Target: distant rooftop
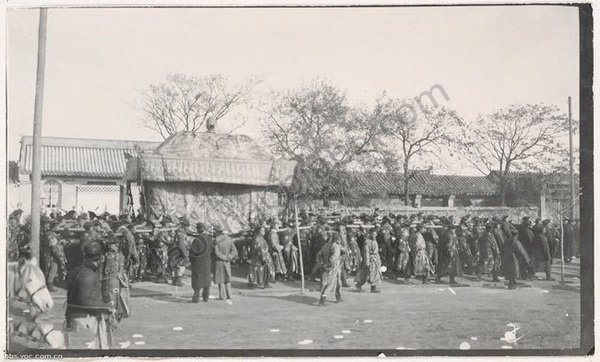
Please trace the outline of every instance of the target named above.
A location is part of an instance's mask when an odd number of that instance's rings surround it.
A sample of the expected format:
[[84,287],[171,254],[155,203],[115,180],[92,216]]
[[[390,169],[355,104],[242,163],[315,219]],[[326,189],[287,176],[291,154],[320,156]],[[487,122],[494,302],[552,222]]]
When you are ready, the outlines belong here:
[[[137,147],[140,151],[153,149],[159,146],[161,142],[156,142],[129,140],[116,140],[54,137],[42,137],[42,176],[67,177],[108,178],[122,178],[125,170],[127,159],[137,154]],[[33,137],[24,135],[21,140],[20,154],[18,164],[20,174],[25,175],[31,174],[32,167]]]

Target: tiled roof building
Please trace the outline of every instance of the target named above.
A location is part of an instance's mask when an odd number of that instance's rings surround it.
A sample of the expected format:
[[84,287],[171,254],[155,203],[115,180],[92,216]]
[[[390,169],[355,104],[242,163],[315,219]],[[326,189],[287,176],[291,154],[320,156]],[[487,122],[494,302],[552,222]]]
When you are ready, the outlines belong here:
[[[123,178],[127,160],[141,151],[157,147],[161,143],[155,142],[72,138],[42,137],[42,162],[41,166],[42,180],[42,196],[41,202],[44,207],[84,211],[95,210],[119,213],[125,199]],[[31,203],[31,190],[30,177],[32,170],[33,138],[25,135],[21,140],[19,159],[16,164],[17,171],[10,180],[14,182],[9,185],[9,208],[21,208],[28,211]]]

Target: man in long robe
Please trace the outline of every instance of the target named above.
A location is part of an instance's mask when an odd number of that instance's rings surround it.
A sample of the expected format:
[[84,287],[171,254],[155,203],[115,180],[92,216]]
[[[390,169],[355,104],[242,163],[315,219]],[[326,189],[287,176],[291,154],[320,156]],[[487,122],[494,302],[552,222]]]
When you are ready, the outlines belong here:
[[409,265],[410,257],[409,232],[407,228],[402,228],[397,231],[396,237],[397,239],[395,244],[396,248],[395,262],[394,271],[400,276],[404,278],[406,283],[408,283],[410,276],[410,270]]
[[423,234],[425,231],[424,225],[420,225],[416,231],[412,233],[409,239],[409,245],[411,245],[412,267],[412,273],[417,277],[423,278],[422,279],[423,284],[427,284],[429,275],[433,270],[433,266],[429,258],[427,251],[427,246]]
[[189,245],[187,234],[187,228],[191,225],[185,216],[179,217],[179,225],[175,233],[173,243],[169,251],[168,261],[170,266],[171,266],[173,285],[180,286],[184,285],[182,279],[184,275],[186,267],[189,261],[188,253]]
[[207,303],[210,293],[212,265],[212,256],[214,248],[211,236],[207,233],[205,225],[201,222],[196,225],[196,228],[198,235],[191,243],[188,254],[189,256],[191,268],[191,285],[194,292],[192,299],[193,303],[198,303],[200,299],[200,292],[202,295],[202,300]]
[[486,224],[484,233],[477,233],[480,235],[479,240],[479,254],[478,258],[479,260],[478,267],[479,265],[477,276],[478,280],[481,280],[481,274],[491,274],[494,282],[499,282],[498,275],[500,264],[500,255],[496,240],[492,232],[492,224]]
[[273,262],[274,268],[274,272],[277,279],[277,275],[278,276],[283,279],[287,274],[287,270],[284,259],[283,254],[283,247],[280,242],[278,232],[278,227],[279,225],[277,221],[273,221],[269,233],[267,242],[268,241],[270,252]]
[[356,274],[355,280],[357,291],[362,292],[362,286],[368,282],[371,286],[371,293],[378,293],[377,286],[382,281],[381,266],[381,261],[379,253],[378,244],[376,241],[377,235],[377,231],[373,230],[370,234],[369,238],[366,239],[363,246],[363,257],[362,262]]
[[321,277],[320,298],[319,305],[324,306],[327,299],[327,294],[334,293],[336,300],[338,303],[342,301],[341,294],[341,258],[342,248],[340,244],[341,239],[338,233],[334,233],[330,239],[330,241],[323,246],[320,252],[322,262],[321,271]]
[[67,271],[67,261],[62,243],[57,233],[58,222],[53,220],[44,226],[49,228],[48,232],[46,232],[43,242],[42,256],[43,262],[42,264],[47,283],[47,287],[49,291],[55,291],[54,284],[57,277],[62,280],[66,277]]
[[223,229],[220,225],[216,225],[214,228],[215,237],[214,246],[215,257],[216,255],[214,278],[214,282],[218,284],[219,292],[219,299],[224,301],[224,298],[229,305],[233,304],[232,300],[231,283],[231,260],[237,257],[237,249],[232,239],[223,233]]
[[454,277],[462,275],[461,261],[459,255],[460,254],[458,240],[453,226],[444,231],[439,240],[439,264],[438,264],[436,281],[441,283],[441,278],[448,275],[450,284],[457,284]]
[[551,276],[551,266],[552,260],[550,248],[546,235],[546,230],[542,223],[533,228],[534,235],[533,242],[533,259],[534,263],[533,267],[535,271],[544,271],[546,275],[546,280],[551,281],[555,280]]

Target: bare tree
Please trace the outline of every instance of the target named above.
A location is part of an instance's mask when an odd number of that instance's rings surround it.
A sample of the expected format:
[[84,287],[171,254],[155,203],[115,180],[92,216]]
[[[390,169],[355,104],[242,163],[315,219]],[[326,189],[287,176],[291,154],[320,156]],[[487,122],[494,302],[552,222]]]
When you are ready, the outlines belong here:
[[140,108],[144,114],[143,125],[157,132],[165,139],[174,134],[181,131],[199,132],[205,124],[209,130],[214,128],[217,122],[229,113],[231,109],[247,101],[258,81],[254,79],[246,81],[238,85],[230,85],[225,77],[218,75],[211,75],[203,77],[196,77],[180,74],[168,75],[163,83],[150,85],[140,93],[141,103]]
[[506,190],[508,174],[514,170],[540,171],[549,170],[560,163],[564,158],[564,147],[559,137],[567,135],[566,116],[559,111],[558,107],[544,104],[526,104],[524,105],[513,105],[503,108],[488,116],[480,117],[474,122],[469,124],[465,123],[461,124],[462,137],[456,140],[456,145],[458,149],[468,155],[467,160],[481,172],[485,175],[493,175],[492,179],[499,184],[500,198],[500,203],[504,206],[506,202]]
[[297,161],[308,179],[321,184],[329,184],[329,191],[343,189],[341,174],[349,164],[359,156],[376,150],[374,146],[381,132],[380,112],[357,108],[351,108],[348,104],[344,92],[324,81],[317,79],[307,85],[279,94],[272,108],[268,111],[263,127],[263,134],[274,153]]
[[417,159],[422,159],[427,155],[437,156],[444,146],[449,144],[453,137],[457,125],[462,124],[462,120],[456,112],[443,106],[424,106],[420,104],[419,110],[410,102],[397,99],[391,99],[383,95],[378,101],[378,106],[385,115],[385,132],[389,139],[388,146],[390,152],[397,151],[400,156],[396,159],[401,160],[403,175],[403,187],[404,201],[406,205],[410,205],[409,194],[409,187],[410,181],[418,172],[413,165]]

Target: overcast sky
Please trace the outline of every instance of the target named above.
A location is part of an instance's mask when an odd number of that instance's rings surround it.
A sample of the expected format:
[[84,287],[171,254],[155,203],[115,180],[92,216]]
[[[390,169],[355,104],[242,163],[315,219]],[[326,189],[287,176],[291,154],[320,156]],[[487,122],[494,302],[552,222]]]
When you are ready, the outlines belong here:
[[[488,113],[512,103],[554,103],[566,112],[566,97],[573,96],[574,117],[578,118],[579,86],[579,33],[577,8],[558,6],[475,7],[279,9],[50,9],[48,13],[47,54],[43,123],[43,136],[149,140],[161,140],[160,136],[140,126],[140,112],[134,107],[139,89],[162,80],[170,73],[197,75],[220,73],[234,81],[257,75],[263,80],[258,91],[266,93],[271,89],[289,89],[320,75],[345,90],[352,102],[370,104],[383,90],[396,97],[414,97],[435,84],[442,85],[450,98],[446,105],[455,109],[468,120],[480,113]],[[38,10],[9,10],[7,19],[8,85],[9,130],[8,134],[9,160],[17,160],[20,136],[32,134],[36,62]],[[236,112],[218,126],[225,131],[238,122],[247,122],[237,132],[260,138],[257,116],[247,112]]]

